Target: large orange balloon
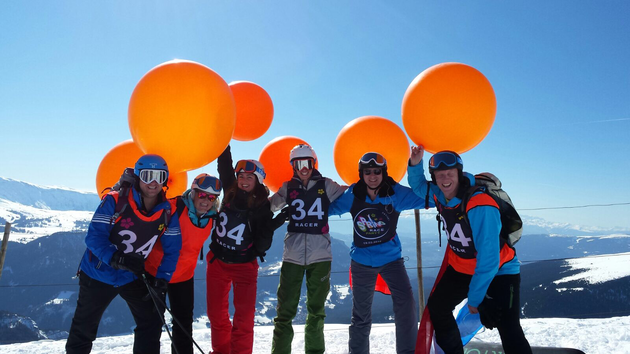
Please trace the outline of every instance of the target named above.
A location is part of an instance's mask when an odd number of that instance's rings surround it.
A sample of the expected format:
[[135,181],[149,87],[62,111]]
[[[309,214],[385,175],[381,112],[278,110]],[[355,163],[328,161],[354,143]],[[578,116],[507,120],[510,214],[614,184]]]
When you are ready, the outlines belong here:
[[[303,139],[291,136],[281,136],[272,140],[263,147],[260,155],[259,160],[263,165],[265,169],[266,175],[265,183],[271,192],[277,192],[284,182],[289,181],[293,175],[293,169],[290,162],[290,152],[296,145],[303,144],[307,144]],[[315,167],[317,168],[318,164],[317,161]]]
[[264,134],[269,128],[273,120],[274,110],[271,98],[267,92],[261,87],[255,83],[244,81],[238,81],[228,84],[231,90],[233,95],[236,107],[236,125],[234,130],[233,139],[241,141],[250,141],[258,138]]
[[172,198],[182,194],[188,189],[188,177],[187,172],[181,172],[177,173],[169,173],[169,177],[167,183],[168,188],[166,192],[167,198]]
[[484,75],[473,67],[459,63],[443,63],[428,68],[415,78],[407,89],[402,102],[402,119],[406,132],[414,143],[418,145],[423,145],[426,150],[432,153],[443,150],[451,150],[462,153],[471,149],[483,140],[492,127],[496,113],[496,100],[493,88]]
[[404,177],[410,152],[409,142],[403,130],[394,123],[387,119],[375,116],[365,116],[354,119],[342,128],[336,139],[334,147],[334,163],[340,177],[348,184],[356,183],[359,179],[358,162],[363,154],[370,152],[377,152],[384,156],[387,161],[388,173],[394,180],[399,181]]
[[128,116],[129,126],[133,139],[145,153],[158,154],[167,160],[171,172],[180,172],[203,167],[218,157],[229,143],[233,134],[235,121],[235,106],[231,91],[226,82],[216,73],[204,65],[190,61],[174,60],[159,65],[145,74],[135,87],[129,103]]
[[104,188],[112,187],[120,178],[126,167],[134,167],[137,160],[144,154],[136,144],[131,139],[115,145],[103,158],[98,168],[96,176],[96,183],[97,193],[102,196],[102,195],[107,193],[107,191],[103,192]]

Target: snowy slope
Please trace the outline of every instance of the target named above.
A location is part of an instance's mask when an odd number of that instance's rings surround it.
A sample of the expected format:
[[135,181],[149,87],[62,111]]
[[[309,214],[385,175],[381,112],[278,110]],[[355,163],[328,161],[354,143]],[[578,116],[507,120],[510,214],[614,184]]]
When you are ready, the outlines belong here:
[[[531,345],[542,346],[572,347],[590,354],[630,353],[630,316],[604,319],[567,319],[563,318],[541,319],[524,319],[522,323],[525,333]],[[52,354],[64,352],[65,340],[41,340],[33,342],[0,346],[0,352],[7,354],[29,353]],[[370,340],[370,352],[378,354],[395,354],[395,327],[391,324],[375,324],[372,328]],[[94,343],[92,354],[132,353],[133,335],[98,338]],[[348,335],[347,325],[325,324],[326,353],[335,354],[343,354],[348,353],[347,345]],[[269,354],[271,346],[273,326],[256,326],[253,354]],[[210,338],[210,330],[198,323],[194,330],[194,339],[206,353],[211,349]],[[304,346],[304,326],[297,324],[291,352],[302,353]],[[500,341],[497,330],[479,333],[474,340],[497,343]],[[170,341],[167,334],[163,333],[161,343],[161,353],[170,353]],[[200,352],[195,349],[195,354]]]

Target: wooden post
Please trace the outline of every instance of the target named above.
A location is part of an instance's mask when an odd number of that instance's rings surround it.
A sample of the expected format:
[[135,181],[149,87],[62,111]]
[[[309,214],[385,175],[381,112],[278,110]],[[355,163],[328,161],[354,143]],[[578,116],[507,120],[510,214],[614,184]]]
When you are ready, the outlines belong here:
[[423,278],[422,263],[422,254],[421,233],[420,218],[420,214],[418,209],[414,209],[414,213],[416,225],[416,242],[417,264],[418,288],[418,308],[419,314],[418,319],[422,318],[422,314],[424,310],[425,303],[424,296]]
[[5,227],[4,234],[1,247],[0,250],[0,279],[1,277],[6,253],[10,231],[11,225],[9,222],[6,222]]

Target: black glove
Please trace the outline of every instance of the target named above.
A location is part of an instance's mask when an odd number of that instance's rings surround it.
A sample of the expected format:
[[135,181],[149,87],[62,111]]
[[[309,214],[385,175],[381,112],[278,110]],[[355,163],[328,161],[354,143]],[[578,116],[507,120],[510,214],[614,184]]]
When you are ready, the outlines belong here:
[[289,206],[285,206],[280,212],[278,216],[284,218],[285,221],[288,221],[290,217],[290,210]]
[[150,284],[154,291],[163,299],[164,299],[168,288],[168,281],[162,278],[155,278]]
[[118,182],[113,186],[112,185],[112,190],[117,191],[118,191],[122,188],[120,187],[129,186],[133,186],[135,183],[137,178],[134,172],[134,168],[126,168],[120,178]]
[[284,208],[272,219],[273,221],[272,226],[274,230],[278,228],[284,224],[284,222],[289,220],[290,216],[290,211],[288,206]]
[[486,328],[491,329],[497,327],[501,320],[503,310],[501,306],[492,298],[486,295],[483,301],[478,307],[481,322]]
[[141,275],[144,271],[144,264],[145,260],[144,257],[139,254],[131,252],[129,253],[124,253],[118,249],[113,255],[110,261],[110,266],[115,269],[124,270],[129,271],[137,275]]

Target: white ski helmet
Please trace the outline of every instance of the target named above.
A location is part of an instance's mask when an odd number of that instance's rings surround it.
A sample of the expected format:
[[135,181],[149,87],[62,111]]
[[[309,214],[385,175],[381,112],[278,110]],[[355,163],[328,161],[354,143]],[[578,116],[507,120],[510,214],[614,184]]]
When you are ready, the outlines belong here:
[[317,161],[317,156],[315,152],[312,147],[306,144],[299,144],[292,149],[290,153],[290,160],[291,164],[295,159],[302,159],[311,158],[313,159],[313,163],[314,165]]
[[257,178],[259,183],[262,185],[264,180],[266,176],[263,165],[259,161],[251,159],[246,160],[239,160],[236,165],[235,170],[234,168],[236,174],[241,173],[253,173]]

